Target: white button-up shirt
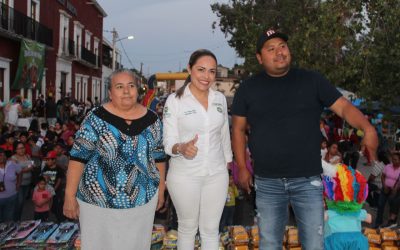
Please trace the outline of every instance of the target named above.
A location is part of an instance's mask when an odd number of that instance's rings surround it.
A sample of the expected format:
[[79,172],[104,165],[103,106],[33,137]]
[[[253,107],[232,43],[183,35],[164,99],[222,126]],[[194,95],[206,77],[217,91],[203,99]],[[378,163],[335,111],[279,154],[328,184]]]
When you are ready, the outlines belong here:
[[[188,85],[180,98],[176,98],[176,94],[171,94],[168,98],[165,105],[163,118],[164,128],[164,149],[166,153],[172,156],[170,162],[170,167],[168,171],[175,174],[197,176],[204,176],[219,173],[227,170],[227,163],[232,161],[232,154],[226,100],[225,96],[219,92],[209,89],[208,100],[208,107],[207,111],[192,94]],[[193,159],[187,159],[180,155],[176,155],[172,153],[172,147],[177,143],[185,143],[193,139],[197,133],[199,139],[195,145],[199,148],[197,154]]]

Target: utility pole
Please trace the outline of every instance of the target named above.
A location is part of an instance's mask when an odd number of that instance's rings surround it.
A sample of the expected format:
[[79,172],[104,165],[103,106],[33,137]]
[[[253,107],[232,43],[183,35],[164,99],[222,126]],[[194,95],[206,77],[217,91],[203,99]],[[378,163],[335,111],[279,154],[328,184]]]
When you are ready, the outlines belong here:
[[115,71],[116,61],[116,44],[118,35],[116,30],[114,27],[112,31],[112,71]]

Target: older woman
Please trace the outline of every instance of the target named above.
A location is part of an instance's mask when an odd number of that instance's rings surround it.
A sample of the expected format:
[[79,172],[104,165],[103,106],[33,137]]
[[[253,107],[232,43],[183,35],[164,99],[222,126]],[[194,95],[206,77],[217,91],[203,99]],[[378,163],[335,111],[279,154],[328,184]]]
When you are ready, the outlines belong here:
[[82,249],[150,249],[152,228],[155,211],[163,205],[165,184],[165,156],[162,146],[162,125],[157,115],[137,102],[138,98],[138,84],[132,72],[128,70],[118,70],[110,75],[109,93],[110,101],[102,106],[94,108],[89,112],[76,135],[76,139],[70,154],[65,195],[64,214],[71,219],[79,219],[81,230]]

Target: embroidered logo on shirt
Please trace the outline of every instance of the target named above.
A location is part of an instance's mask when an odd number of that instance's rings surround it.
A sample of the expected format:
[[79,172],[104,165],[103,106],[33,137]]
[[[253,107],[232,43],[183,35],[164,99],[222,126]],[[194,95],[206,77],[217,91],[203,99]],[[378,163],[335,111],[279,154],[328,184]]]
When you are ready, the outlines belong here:
[[166,117],[170,117],[171,113],[170,115],[169,110],[167,106],[165,106],[163,112],[163,116]]
[[197,110],[187,110],[189,111],[184,111],[184,115],[190,115],[198,113],[195,111]]
[[212,106],[216,106],[217,111],[221,113],[223,112],[223,108],[221,107],[224,106],[220,103],[212,103]]

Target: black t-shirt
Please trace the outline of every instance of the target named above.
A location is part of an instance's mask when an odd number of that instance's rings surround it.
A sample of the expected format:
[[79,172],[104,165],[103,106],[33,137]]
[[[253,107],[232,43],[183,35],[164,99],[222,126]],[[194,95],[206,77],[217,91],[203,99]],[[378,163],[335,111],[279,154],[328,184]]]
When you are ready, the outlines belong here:
[[249,147],[253,157],[255,174],[260,177],[277,178],[307,177],[320,174],[322,171],[320,153],[320,145],[322,137],[319,126],[320,115],[325,107],[329,107],[341,96],[340,92],[319,73],[300,69],[291,69],[284,77],[271,77],[265,72],[255,75],[242,84],[235,95],[232,108],[232,115],[245,117],[250,126]]
[[36,115],[39,117],[44,117],[44,110],[45,104],[43,100],[42,99],[38,99],[37,101],[36,99],[35,107]]
[[[47,179],[47,184],[52,185],[50,186],[55,187],[55,185],[60,178],[61,180],[65,177],[64,170],[63,170],[57,166],[55,168],[51,168],[46,165],[43,169],[41,175]],[[59,190],[55,190],[56,192]]]
[[55,102],[51,99],[48,99],[45,104],[46,119],[47,118],[56,118],[57,116],[57,106]]

